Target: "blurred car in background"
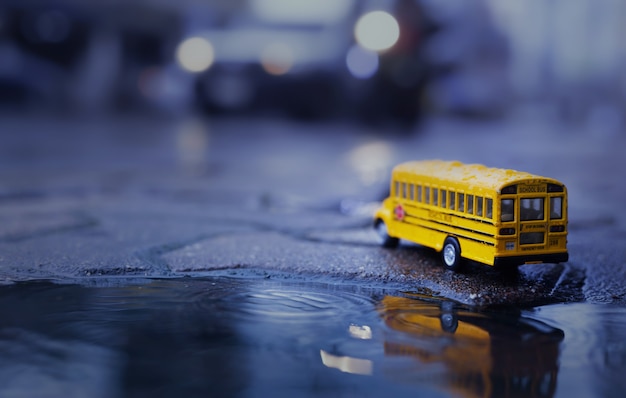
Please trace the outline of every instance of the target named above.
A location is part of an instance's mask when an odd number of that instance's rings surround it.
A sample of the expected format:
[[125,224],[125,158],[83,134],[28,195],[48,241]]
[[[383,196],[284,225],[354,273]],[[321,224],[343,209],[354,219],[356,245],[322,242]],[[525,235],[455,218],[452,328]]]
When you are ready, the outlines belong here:
[[174,3],[149,0],[133,3],[96,0],[88,5],[77,0],[35,1],[6,0],[0,7],[0,104],[80,111],[88,110],[129,111],[150,109],[165,113],[186,113],[194,107],[210,114],[258,112],[276,112],[307,119],[330,117],[356,118],[368,123],[397,123],[410,126],[420,121],[425,112],[438,112],[483,115],[498,114],[506,103],[506,43],[494,28],[483,1],[411,0],[220,0]]
[[[272,109],[284,109],[291,117],[312,118],[341,115],[362,116],[366,119],[392,117],[412,122],[418,118],[420,106],[419,101],[424,91],[427,73],[421,50],[427,35],[423,25],[424,15],[415,1],[386,1],[326,0],[313,2],[293,0],[248,0],[248,6],[241,9],[219,9],[213,26],[190,32],[182,43],[178,54],[181,65],[198,61],[199,52],[212,52],[203,65],[187,65],[188,70],[199,72],[196,90],[197,98],[203,109],[214,112]],[[185,58],[184,47],[193,41],[197,47],[188,51]]]
[[[469,114],[488,114],[501,107],[504,87],[505,46],[490,22],[485,8],[477,1],[460,3],[409,0],[366,1],[346,0],[322,0],[314,2],[298,0],[247,0],[243,7],[215,7],[204,16],[194,15],[177,54],[179,64],[197,75],[195,91],[197,102],[203,110],[213,113],[259,110],[283,110],[293,117],[311,118],[345,115],[369,122],[394,121],[408,126],[418,122],[426,109]],[[491,48],[475,55],[471,53],[481,46]]]
[[[322,0],[314,2],[293,0],[250,0],[242,7],[213,7],[211,17],[202,17],[206,23],[211,22],[212,26],[203,26],[197,19],[190,22],[194,29],[182,43],[177,54],[179,62],[183,67],[198,74],[196,86],[197,99],[202,108],[210,112],[239,111],[283,109],[293,116],[309,118],[334,114],[342,104],[339,100],[344,78],[341,72],[346,49],[351,41],[351,22],[354,18],[357,6],[357,0]],[[203,64],[199,53],[212,53]]]

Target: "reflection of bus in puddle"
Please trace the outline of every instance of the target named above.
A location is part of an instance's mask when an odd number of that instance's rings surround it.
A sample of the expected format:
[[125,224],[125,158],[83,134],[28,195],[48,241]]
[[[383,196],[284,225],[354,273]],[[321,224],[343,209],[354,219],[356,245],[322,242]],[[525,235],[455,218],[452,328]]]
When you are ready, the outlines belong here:
[[[385,333],[384,352],[387,357],[405,357],[417,359],[420,370],[430,377],[430,381],[462,396],[475,397],[550,397],[554,395],[557,383],[559,345],[564,336],[562,331],[535,320],[521,317],[517,314],[501,313],[490,315],[454,307],[454,303],[441,301],[440,305],[410,298],[386,296],[381,302],[379,311],[389,329]],[[411,374],[415,375],[415,369],[411,369]]]

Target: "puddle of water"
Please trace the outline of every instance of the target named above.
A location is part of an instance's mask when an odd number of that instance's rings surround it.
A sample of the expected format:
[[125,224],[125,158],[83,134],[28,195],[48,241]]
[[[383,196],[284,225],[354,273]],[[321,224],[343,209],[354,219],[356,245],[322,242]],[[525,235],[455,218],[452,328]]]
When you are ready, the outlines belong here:
[[559,387],[556,394],[563,397],[580,396],[623,397],[626,393],[626,330],[626,308],[614,305],[600,304],[578,303],[574,304],[563,304],[541,307],[525,315],[540,321],[548,322],[552,325],[565,331],[565,336],[561,346],[561,354],[559,360]]
[[272,397],[313,396],[397,396],[401,395],[486,397],[491,396],[617,396],[626,391],[622,376],[626,366],[626,319],[622,308],[583,304],[554,305],[526,311],[512,310],[479,311],[447,301],[351,286],[279,282],[274,280],[218,277],[197,279],[157,280],[145,284],[99,287],[29,283],[0,287],[0,396],[75,397],[214,396]]

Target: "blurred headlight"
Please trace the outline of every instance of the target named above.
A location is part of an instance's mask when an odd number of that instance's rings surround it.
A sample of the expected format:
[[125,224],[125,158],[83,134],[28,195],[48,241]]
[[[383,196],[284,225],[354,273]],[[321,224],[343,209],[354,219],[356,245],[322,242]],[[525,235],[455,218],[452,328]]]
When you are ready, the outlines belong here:
[[176,54],[177,60],[181,67],[187,71],[197,73],[207,70],[212,64],[214,60],[214,52],[213,47],[207,39],[200,37],[193,37],[185,40],[178,46]]
[[378,71],[379,63],[378,54],[372,51],[364,49],[364,48],[358,45],[353,45],[349,50],[346,56],[346,65],[351,74],[355,77],[361,79],[366,79],[371,77]]
[[288,45],[281,43],[272,43],[263,49],[260,56],[261,65],[266,72],[273,75],[282,75],[288,73],[291,69],[294,63],[294,55],[292,50]]
[[384,51],[392,47],[398,40],[400,31],[398,21],[390,14],[383,11],[372,11],[360,17],[355,26],[355,37],[358,44],[367,49],[378,52]]

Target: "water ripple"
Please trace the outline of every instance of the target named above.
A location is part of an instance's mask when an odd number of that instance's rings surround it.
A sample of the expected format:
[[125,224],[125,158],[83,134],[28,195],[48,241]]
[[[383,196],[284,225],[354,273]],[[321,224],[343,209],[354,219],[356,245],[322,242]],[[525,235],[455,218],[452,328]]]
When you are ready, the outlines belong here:
[[235,294],[228,297],[228,305],[236,315],[246,317],[262,317],[267,320],[300,322],[304,320],[315,321],[320,319],[337,318],[345,315],[372,309],[373,302],[371,298],[344,291],[328,293],[321,291],[285,287],[280,289],[274,288],[261,288]]
[[[610,396],[618,391],[626,391],[626,379],[622,376],[626,371],[626,343],[623,338],[626,334],[626,308],[613,305],[603,305],[583,303],[573,304],[553,305],[540,308],[533,316],[538,319],[549,320],[551,324],[562,329],[565,334],[560,361],[560,379],[569,381],[573,387],[571,392],[581,396],[585,393],[601,396]],[[570,384],[562,384],[562,388],[567,389]]]

